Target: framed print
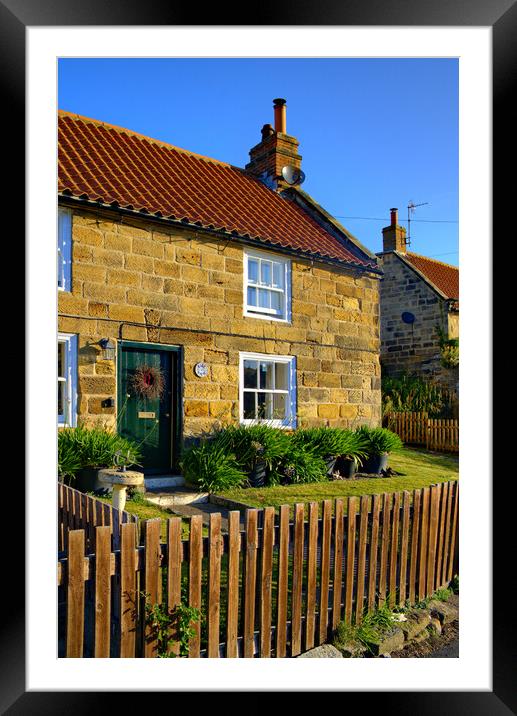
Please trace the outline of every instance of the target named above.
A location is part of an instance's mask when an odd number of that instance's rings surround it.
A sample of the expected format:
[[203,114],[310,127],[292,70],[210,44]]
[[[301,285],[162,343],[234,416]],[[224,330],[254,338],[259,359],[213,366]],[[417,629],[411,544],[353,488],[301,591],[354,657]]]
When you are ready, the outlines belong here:
[[[27,357],[26,410],[26,538],[18,522],[3,545],[9,597],[0,646],[2,664],[0,706],[8,714],[85,712],[127,691],[243,692],[256,691],[263,704],[268,691],[347,691],[345,698],[364,699],[389,711],[497,714],[517,713],[511,609],[496,607],[513,602],[511,548],[501,529],[512,522],[509,480],[491,483],[492,441],[490,379],[491,357],[491,234],[511,236],[501,225],[509,214],[511,183],[502,179],[514,148],[509,99],[516,68],[513,38],[517,29],[517,11],[511,0],[466,4],[458,2],[362,4],[326,2],[298,8],[258,6],[242,17],[219,7],[203,11],[203,23],[194,22],[192,10],[151,1],[144,6],[122,2],[73,4],[57,1],[49,5],[31,0],[0,0],[1,74],[9,143],[19,147],[18,161],[9,161],[10,195],[18,204],[17,234],[26,232]],[[466,387],[461,454],[465,499],[460,500],[460,558],[467,565],[465,622],[470,632],[460,632],[459,668],[439,659],[429,659],[425,675],[422,665],[378,659],[367,677],[351,659],[338,670],[335,663],[264,660],[180,659],[58,659],[48,610],[55,609],[56,560],[41,553],[54,549],[55,483],[55,424],[47,425],[45,406],[55,400],[54,358],[48,334],[54,330],[57,299],[47,291],[45,242],[51,243],[51,165],[55,156],[57,59],[62,58],[169,57],[247,57],[459,57],[460,97],[460,128],[467,127],[465,112],[472,113],[471,132],[460,136],[460,191],[467,187],[468,205],[460,198],[460,243],[467,301],[473,301],[465,313],[467,366],[460,374]],[[160,439],[143,457],[151,479],[173,472],[180,456],[172,424],[190,398],[194,412],[217,373],[203,352],[193,353],[191,375],[185,375],[172,330],[168,349],[161,350],[151,312],[146,311],[146,347],[135,332],[118,336],[121,360],[115,379],[130,394],[130,373],[142,359],[142,376],[160,377],[160,391],[153,393],[146,382],[139,394],[140,402],[124,420],[124,429],[140,436],[158,423]],[[255,422],[265,415],[283,429],[302,403],[305,384],[294,376],[300,361],[285,349],[272,361],[269,348],[241,346],[235,354],[239,370],[235,413]],[[272,246],[257,248],[247,236],[246,309],[238,316],[239,326],[276,323],[279,333],[297,307],[291,299],[291,253],[280,259]],[[74,425],[80,409],[77,387],[66,371],[85,365],[85,352],[68,329],[61,327],[59,375],[63,425]],[[472,161],[468,178],[462,169],[466,151],[489,137],[494,130],[492,207],[489,149],[480,146],[479,176]],[[106,415],[121,409],[120,396],[102,395]],[[478,668],[479,681],[460,670],[462,659]],[[181,396],[177,386],[190,380],[192,395]],[[354,54],[354,32],[364,44],[364,54]],[[59,229],[66,255],[66,219]],[[288,177],[303,182],[298,164]],[[479,654],[474,654],[476,624],[479,631]],[[414,37],[420,31],[424,50],[418,50]],[[478,291],[472,287],[472,275],[480,275]],[[475,107],[477,67],[480,103]],[[480,576],[476,581],[472,566],[478,560]],[[69,273],[63,272],[63,287],[69,286]],[[21,186],[27,186],[26,202],[22,200]],[[480,356],[473,369],[472,350]],[[479,521],[477,540],[473,514]],[[108,91],[121,91],[113,82]],[[489,92],[493,91],[492,119]],[[167,405],[163,393],[173,396]],[[21,556],[26,548],[26,569]]]

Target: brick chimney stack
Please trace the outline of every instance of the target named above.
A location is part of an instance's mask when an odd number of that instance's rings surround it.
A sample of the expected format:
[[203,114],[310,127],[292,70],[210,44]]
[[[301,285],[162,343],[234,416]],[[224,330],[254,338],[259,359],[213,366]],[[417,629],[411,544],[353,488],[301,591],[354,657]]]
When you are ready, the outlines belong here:
[[383,252],[395,251],[405,254],[407,250],[406,241],[406,229],[398,224],[398,209],[395,208],[390,209],[391,221],[390,225],[382,229],[383,239]]
[[262,141],[250,150],[250,162],[244,167],[248,172],[258,177],[268,180],[275,180],[277,190],[281,190],[289,185],[282,178],[282,167],[290,165],[300,170],[302,157],[298,153],[299,142],[293,137],[286,133],[286,100],[281,98],[273,99],[274,107],[274,128],[269,124],[265,124],[261,129]]

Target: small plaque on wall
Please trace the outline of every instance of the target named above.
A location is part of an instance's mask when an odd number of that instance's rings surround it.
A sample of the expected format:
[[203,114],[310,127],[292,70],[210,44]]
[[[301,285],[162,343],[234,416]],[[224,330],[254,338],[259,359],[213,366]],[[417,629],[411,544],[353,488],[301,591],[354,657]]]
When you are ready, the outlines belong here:
[[195,375],[198,377],[206,377],[208,374],[208,366],[207,364],[203,362],[198,362],[200,363],[195,364],[194,369]]
[[156,416],[155,412],[139,412],[138,414],[138,418],[151,419],[155,418]]

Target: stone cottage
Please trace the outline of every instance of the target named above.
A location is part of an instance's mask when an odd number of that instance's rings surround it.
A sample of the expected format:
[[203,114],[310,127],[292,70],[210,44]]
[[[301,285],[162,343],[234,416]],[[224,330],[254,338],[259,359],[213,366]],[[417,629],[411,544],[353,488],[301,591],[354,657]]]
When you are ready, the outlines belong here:
[[383,229],[383,252],[378,254],[384,274],[380,289],[381,305],[381,362],[384,375],[396,376],[404,373],[425,378],[437,382],[454,392],[458,391],[458,375],[459,367],[456,359],[458,351],[453,344],[459,340],[459,271],[457,267],[407,251],[406,229],[397,223],[398,215],[397,209],[391,209],[391,224]]
[[64,425],[104,423],[144,444],[146,474],[168,474],[176,470],[182,440],[204,436],[218,425],[263,420],[281,427],[322,425],[339,426],[380,422],[379,303],[379,270],[376,257],[299,187],[302,175],[297,139],[287,134],[285,100],[274,100],[275,126],[263,125],[261,141],[250,150],[250,162],[242,169],[100,121],[59,111],[58,342],[58,423]]

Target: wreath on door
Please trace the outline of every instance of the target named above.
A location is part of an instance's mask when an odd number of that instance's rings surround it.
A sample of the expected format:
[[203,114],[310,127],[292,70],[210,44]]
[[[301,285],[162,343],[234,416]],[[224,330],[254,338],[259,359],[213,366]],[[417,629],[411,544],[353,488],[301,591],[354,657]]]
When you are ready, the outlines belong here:
[[163,395],[165,384],[165,378],[164,373],[161,368],[144,364],[136,369],[130,380],[130,387],[135,392],[138,397],[152,399],[158,399]]

